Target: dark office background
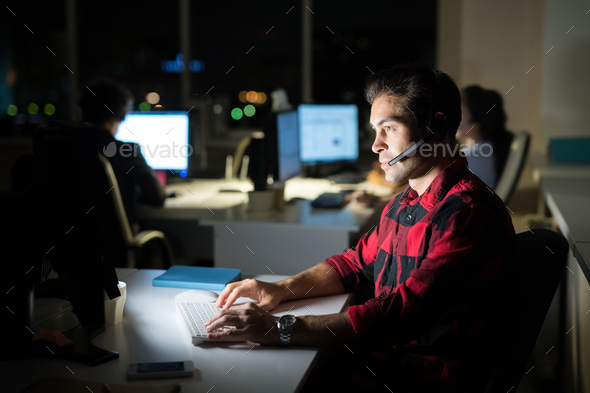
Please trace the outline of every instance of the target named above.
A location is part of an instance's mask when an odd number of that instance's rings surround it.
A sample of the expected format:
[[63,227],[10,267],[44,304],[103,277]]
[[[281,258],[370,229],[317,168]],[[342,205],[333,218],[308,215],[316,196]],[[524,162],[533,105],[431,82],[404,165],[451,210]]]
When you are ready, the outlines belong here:
[[[107,76],[128,86],[135,96],[135,111],[148,92],[156,91],[160,96],[160,105],[167,110],[187,110],[192,106],[182,102],[181,73],[169,71],[183,63],[193,69],[189,93],[193,103],[202,100],[201,112],[210,111],[205,127],[210,140],[230,134],[232,130],[260,128],[271,106],[270,93],[281,86],[286,91],[293,106],[302,102],[302,12],[310,12],[297,2],[194,1],[190,3],[190,59],[181,59],[180,2],[125,2],[109,0],[98,2],[75,2],[74,12],[76,48],[73,58],[68,53],[68,1],[10,2],[0,12],[0,72],[4,81],[0,88],[1,120],[0,133],[4,137],[29,136],[33,129],[52,119],[79,120],[79,114],[72,106],[70,97],[94,79]],[[360,108],[361,139],[371,137],[367,127],[369,108],[363,98],[363,83],[370,73],[392,64],[413,61],[435,66],[436,1],[340,1],[324,0],[312,2],[312,95],[314,103],[356,103]],[[230,117],[231,108],[245,106],[237,98],[241,90],[264,92],[268,99],[263,104],[255,104],[257,112],[254,116],[235,120]],[[72,86],[72,73],[76,74],[77,86]],[[221,113],[214,113],[213,108],[217,103]]]

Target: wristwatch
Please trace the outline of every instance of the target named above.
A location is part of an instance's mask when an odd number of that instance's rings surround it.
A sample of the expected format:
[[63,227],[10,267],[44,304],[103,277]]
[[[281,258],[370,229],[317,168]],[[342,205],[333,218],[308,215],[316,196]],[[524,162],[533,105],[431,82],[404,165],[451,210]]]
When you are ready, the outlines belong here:
[[277,322],[277,326],[279,331],[280,337],[280,341],[281,345],[285,346],[289,346],[291,338],[291,333],[296,322],[296,319],[294,315],[287,314],[280,317]]

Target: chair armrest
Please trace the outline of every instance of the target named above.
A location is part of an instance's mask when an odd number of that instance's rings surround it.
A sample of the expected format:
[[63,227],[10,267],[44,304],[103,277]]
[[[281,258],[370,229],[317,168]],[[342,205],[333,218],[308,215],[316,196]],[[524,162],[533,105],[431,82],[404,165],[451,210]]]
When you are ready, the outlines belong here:
[[147,243],[154,239],[167,239],[163,232],[155,230],[145,230],[140,232],[134,236],[134,247],[140,248]]
[[163,232],[155,230],[146,230],[138,233],[133,237],[134,242],[133,246],[138,250],[148,243],[154,240],[160,242],[163,247],[162,249],[164,260],[164,267],[168,268],[172,265],[173,261],[173,255],[171,246],[168,240]]

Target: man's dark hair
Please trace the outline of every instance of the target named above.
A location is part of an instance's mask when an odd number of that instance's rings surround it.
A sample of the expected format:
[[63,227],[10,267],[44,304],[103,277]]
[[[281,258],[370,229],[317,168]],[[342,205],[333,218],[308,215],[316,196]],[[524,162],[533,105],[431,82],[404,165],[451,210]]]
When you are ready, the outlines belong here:
[[[404,110],[409,110],[422,130],[428,124],[431,114],[436,80],[434,73],[428,66],[414,63],[403,65],[396,65],[388,69],[382,70],[368,77],[365,89],[365,99],[372,105],[376,98],[383,96],[399,97]],[[461,96],[459,90],[454,81],[449,75],[443,74],[440,88],[437,92],[439,108],[435,108],[436,112],[441,112],[445,115],[447,135],[452,141],[461,121]]]
[[108,121],[115,120],[122,121],[126,114],[131,108],[133,104],[133,97],[130,91],[125,87],[110,79],[106,78],[90,84],[82,90],[79,103],[82,111],[82,120],[95,125],[101,125]]

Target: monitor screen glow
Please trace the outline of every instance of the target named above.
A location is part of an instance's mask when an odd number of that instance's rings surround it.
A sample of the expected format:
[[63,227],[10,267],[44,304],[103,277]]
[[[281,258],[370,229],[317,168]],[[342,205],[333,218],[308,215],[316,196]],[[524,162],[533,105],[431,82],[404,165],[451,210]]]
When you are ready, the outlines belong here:
[[120,124],[115,138],[120,141],[140,144],[141,152],[147,163],[153,170],[187,171],[188,167],[188,158],[193,152],[193,148],[189,143],[189,116],[183,111],[165,112],[130,112]]
[[358,109],[356,105],[301,105],[298,107],[299,119],[300,143],[300,158],[303,163],[311,165],[320,162],[355,162],[358,158]]

